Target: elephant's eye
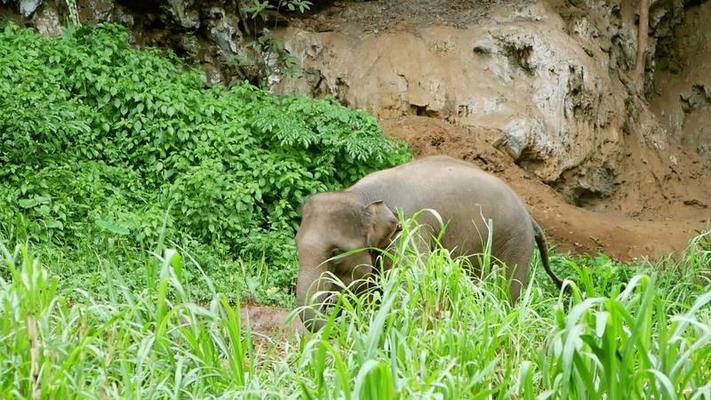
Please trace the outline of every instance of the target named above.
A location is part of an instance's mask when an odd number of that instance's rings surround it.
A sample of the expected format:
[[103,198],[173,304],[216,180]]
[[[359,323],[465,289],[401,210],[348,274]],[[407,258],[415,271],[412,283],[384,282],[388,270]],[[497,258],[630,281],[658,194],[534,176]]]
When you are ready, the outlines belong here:
[[332,258],[333,257],[340,255],[342,252],[343,254],[343,250],[337,247],[334,247],[331,251],[330,253]]

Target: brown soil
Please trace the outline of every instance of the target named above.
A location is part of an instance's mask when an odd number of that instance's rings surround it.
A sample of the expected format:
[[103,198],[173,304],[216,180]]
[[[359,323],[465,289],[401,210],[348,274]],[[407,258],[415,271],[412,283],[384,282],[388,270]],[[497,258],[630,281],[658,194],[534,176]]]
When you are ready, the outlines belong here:
[[306,330],[297,314],[290,318],[293,311],[285,308],[266,306],[251,304],[243,304],[241,307],[241,320],[243,329],[248,329],[252,334],[253,340],[256,345],[256,352],[266,351],[271,347],[270,344],[275,344],[278,352],[280,347],[286,345],[298,336],[306,334]]
[[[682,173],[660,176],[661,182],[655,182],[650,185],[639,181],[634,187],[635,195],[623,192],[599,210],[592,210],[574,206],[566,202],[559,193],[513,163],[510,157],[496,148],[493,143],[496,133],[490,130],[450,125],[444,121],[425,117],[407,117],[402,119],[381,121],[387,136],[403,139],[409,143],[416,156],[445,154],[472,162],[507,182],[521,197],[528,206],[532,214],[545,229],[550,239],[557,244],[557,251],[577,253],[594,253],[602,251],[620,260],[631,260],[646,257],[654,259],[671,252],[676,252],[685,248],[690,238],[707,227],[711,211],[703,199],[680,201],[667,201],[659,194],[658,185],[675,189],[678,196],[685,186],[688,193],[698,189],[708,190],[709,174],[678,176]],[[624,202],[633,197],[635,207],[643,198],[644,208],[635,212],[639,217],[632,217],[618,210],[630,209]],[[636,158],[631,156],[627,162],[635,164]],[[653,163],[651,157],[646,163]],[[666,196],[673,197],[673,192]]]

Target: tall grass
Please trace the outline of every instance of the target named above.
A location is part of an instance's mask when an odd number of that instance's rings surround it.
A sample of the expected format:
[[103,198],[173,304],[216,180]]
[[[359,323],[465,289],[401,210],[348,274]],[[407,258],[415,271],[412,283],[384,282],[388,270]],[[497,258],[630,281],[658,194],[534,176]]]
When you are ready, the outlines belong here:
[[[121,286],[121,277],[107,269],[105,278],[110,287],[109,299],[100,301],[76,287],[80,301],[70,304],[65,293],[57,291],[57,281],[25,246],[1,247],[0,283],[0,398],[313,398],[376,399],[427,398],[503,398],[711,399],[711,291],[708,278],[711,257],[706,234],[693,240],[681,261],[665,260],[665,265],[627,266],[627,272],[608,260],[553,258],[558,269],[570,277],[568,290],[559,294],[542,281],[546,275],[536,270],[517,304],[507,301],[506,283],[495,265],[479,280],[470,277],[465,259],[453,258],[442,248],[427,254],[403,249],[393,260],[396,267],[376,277],[381,289],[367,298],[341,292],[328,324],[318,333],[260,347],[240,317],[239,304],[232,304],[216,292],[210,301],[197,303],[181,279],[184,269],[199,267],[171,249],[159,256],[154,282],[139,295]],[[610,278],[627,273],[632,277],[625,280]]]

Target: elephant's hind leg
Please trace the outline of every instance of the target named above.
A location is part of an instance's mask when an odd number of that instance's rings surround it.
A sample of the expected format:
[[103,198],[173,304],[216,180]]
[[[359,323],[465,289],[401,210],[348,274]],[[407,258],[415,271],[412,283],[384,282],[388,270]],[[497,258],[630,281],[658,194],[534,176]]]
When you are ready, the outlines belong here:
[[515,303],[519,298],[523,287],[527,284],[529,272],[529,267],[534,245],[534,236],[532,232],[525,232],[527,233],[511,236],[501,247],[501,251],[497,252],[499,254],[498,261],[506,265],[507,277],[510,281],[510,285],[509,290],[512,302]]

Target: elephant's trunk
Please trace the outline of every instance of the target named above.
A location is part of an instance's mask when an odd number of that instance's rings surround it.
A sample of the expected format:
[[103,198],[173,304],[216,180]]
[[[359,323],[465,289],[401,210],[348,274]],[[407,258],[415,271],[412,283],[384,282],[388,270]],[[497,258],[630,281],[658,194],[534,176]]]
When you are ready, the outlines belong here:
[[303,323],[306,328],[313,332],[320,330],[325,323],[324,319],[318,317],[317,312],[322,308],[321,304],[327,299],[328,293],[320,293],[315,298],[314,295],[319,292],[326,292],[332,290],[332,283],[327,276],[322,276],[328,269],[328,263],[322,262],[322,260],[305,260],[300,257],[300,266],[296,288],[296,305],[301,308],[300,316]]

